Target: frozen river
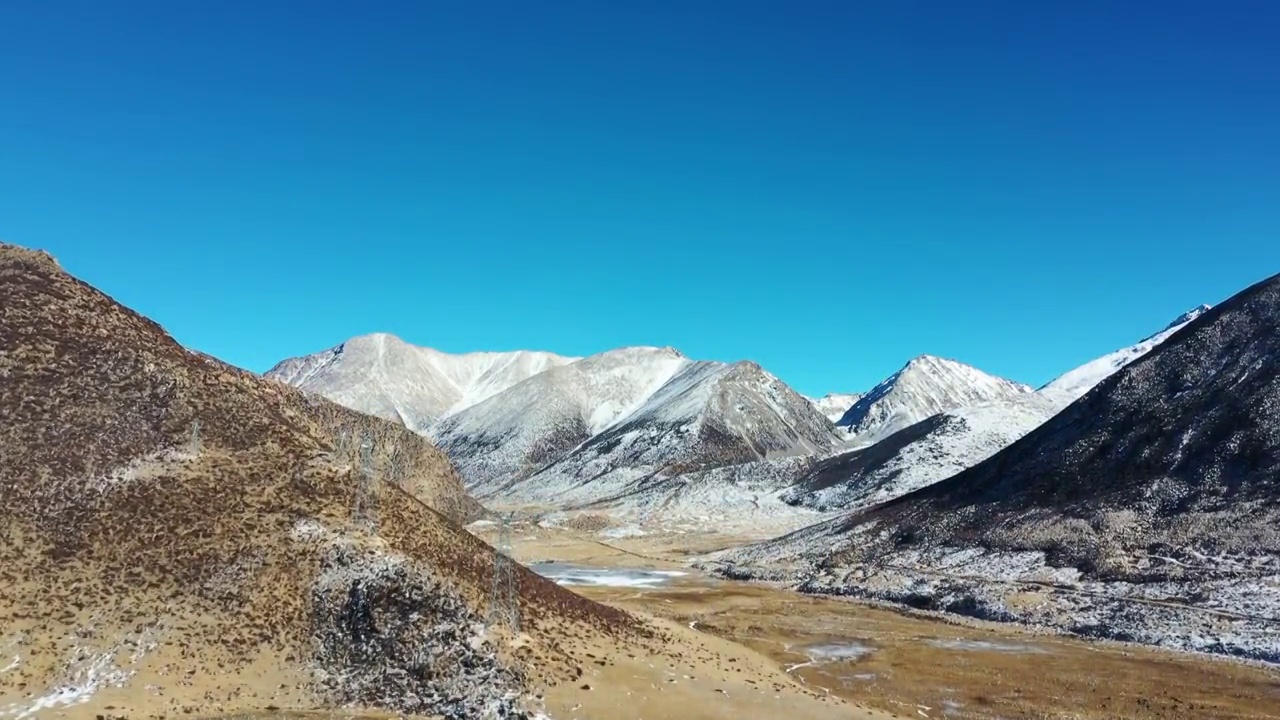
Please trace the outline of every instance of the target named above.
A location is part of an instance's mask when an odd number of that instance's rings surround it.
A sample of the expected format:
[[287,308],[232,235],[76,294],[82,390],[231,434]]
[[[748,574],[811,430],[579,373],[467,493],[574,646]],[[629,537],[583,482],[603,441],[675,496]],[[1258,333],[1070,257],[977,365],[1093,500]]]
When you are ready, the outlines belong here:
[[674,578],[688,575],[684,571],[610,567],[596,567],[557,562],[539,562],[528,564],[529,569],[564,586],[626,587],[643,588],[655,588],[666,584]]

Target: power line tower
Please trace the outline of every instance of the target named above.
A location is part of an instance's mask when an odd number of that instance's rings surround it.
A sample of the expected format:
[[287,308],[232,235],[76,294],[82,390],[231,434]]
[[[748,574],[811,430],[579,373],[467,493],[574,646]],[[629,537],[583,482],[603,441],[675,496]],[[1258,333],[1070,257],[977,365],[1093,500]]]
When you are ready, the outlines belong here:
[[374,442],[368,431],[362,433],[359,448],[359,477],[353,511],[353,521],[358,525],[364,527],[370,534],[377,533],[377,502],[375,469],[372,455]]
[[506,624],[513,635],[518,635],[520,630],[520,613],[515,564],[511,557],[511,524],[514,513],[508,513],[501,516],[498,541],[493,558],[493,580],[487,625],[493,628]]
[[191,428],[191,432],[189,440],[188,451],[192,456],[199,456],[201,449],[201,422],[197,419],[194,420]]

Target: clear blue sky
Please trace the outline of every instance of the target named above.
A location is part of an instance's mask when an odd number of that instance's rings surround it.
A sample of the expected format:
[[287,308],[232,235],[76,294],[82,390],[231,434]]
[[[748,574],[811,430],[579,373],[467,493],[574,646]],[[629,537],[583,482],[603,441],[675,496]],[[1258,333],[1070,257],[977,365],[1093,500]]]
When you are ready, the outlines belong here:
[[365,332],[384,331],[448,351],[530,348],[585,354],[627,344],[673,345],[698,358],[757,360],[804,393],[865,389],[918,353],[940,354],[1033,384],[1156,330],[1189,306],[1218,300],[1280,269],[1280,5],[1272,2],[619,2],[28,2],[0,5],[0,239],[53,251],[69,270],[161,323],[182,342],[255,371]]

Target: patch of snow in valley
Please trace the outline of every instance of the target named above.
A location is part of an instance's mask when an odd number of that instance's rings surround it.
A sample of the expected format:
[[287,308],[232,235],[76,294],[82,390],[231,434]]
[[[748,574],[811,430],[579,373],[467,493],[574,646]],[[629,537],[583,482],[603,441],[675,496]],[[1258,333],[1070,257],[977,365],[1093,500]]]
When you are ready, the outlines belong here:
[[836,662],[861,659],[872,653],[875,649],[861,641],[845,641],[824,643],[798,648],[798,650],[809,656],[813,662]]

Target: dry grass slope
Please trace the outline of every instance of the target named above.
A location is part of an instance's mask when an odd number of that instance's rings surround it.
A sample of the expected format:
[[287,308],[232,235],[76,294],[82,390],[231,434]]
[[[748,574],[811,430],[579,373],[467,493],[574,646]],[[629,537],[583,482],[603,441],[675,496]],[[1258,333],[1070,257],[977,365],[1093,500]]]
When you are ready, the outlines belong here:
[[[481,513],[440,451],[401,427],[351,412],[180,347],[161,327],[62,271],[49,255],[0,244],[0,526],[0,655],[17,655],[12,668],[0,657],[0,718],[46,703],[87,713],[107,702],[130,715],[354,703],[461,717],[483,712],[518,713],[499,693],[572,680],[582,674],[580,665],[562,639],[651,636],[630,615],[586,600],[522,569],[518,578],[527,638],[495,649],[473,634],[484,612],[493,563],[491,548],[456,525]],[[348,439],[366,431],[376,438],[377,533],[368,534],[351,522],[360,476]],[[392,649],[397,661],[355,678],[349,664],[372,646]],[[201,428],[198,449],[190,442],[195,423]]]

